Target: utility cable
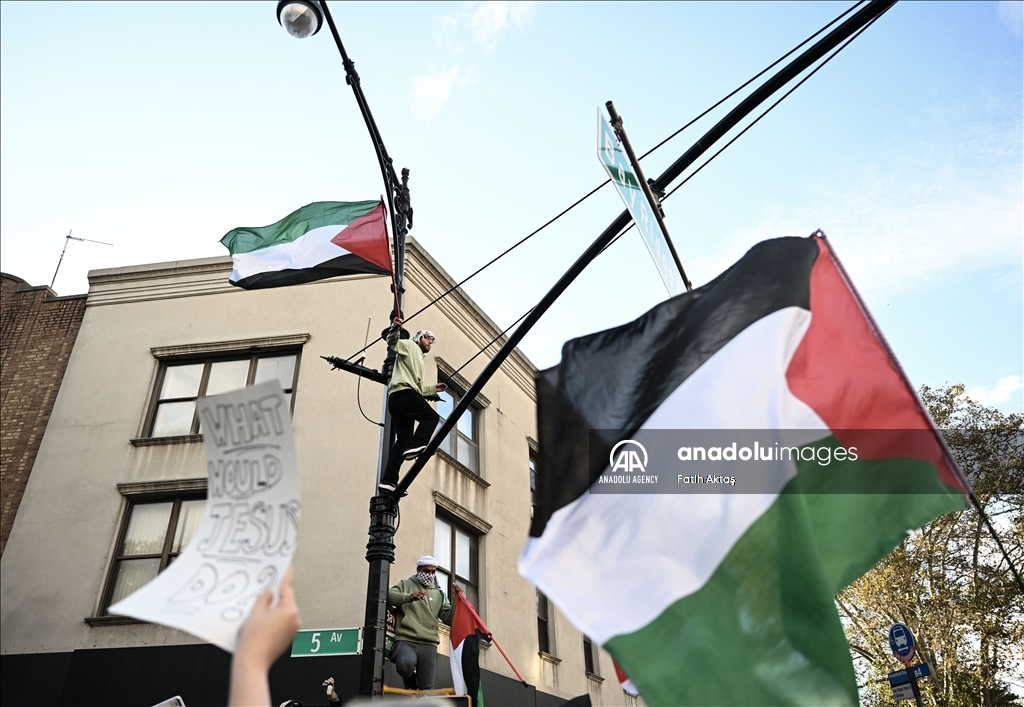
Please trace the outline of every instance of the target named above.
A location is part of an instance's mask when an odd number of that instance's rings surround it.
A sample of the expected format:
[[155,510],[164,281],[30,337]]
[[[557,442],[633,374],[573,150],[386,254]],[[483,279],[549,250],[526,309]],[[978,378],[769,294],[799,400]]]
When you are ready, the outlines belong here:
[[[452,373],[444,376],[450,384],[456,375],[491,346],[518,324],[533,311],[533,306],[483,347],[473,356]],[[621,237],[635,226],[635,223],[631,223],[610,242],[602,251],[602,253],[609,248]]]
[[843,13],[834,19],[770,65],[722,99],[650,149],[637,159],[643,159],[667,143],[719,106],[783,61],[830,27],[844,18],[862,4],[866,0],[860,0]]
[[663,198],[667,198],[684,185],[726,149],[763,118],[772,110],[836,56],[861,34],[888,11],[888,9],[859,30],[838,47],[816,67],[772,104],[755,119],[717,151],[681,182],[668,192]]
[[[645,158],[700,120],[712,111],[720,106],[833,25],[841,20],[866,1],[861,0],[821,28],[795,47],[704,111],[639,157],[639,159]],[[544,224],[514,244],[427,304],[403,320],[405,324],[447,296],[484,270],[529,240],[610,183],[610,180],[606,180]],[[373,342],[346,358],[347,361],[358,355],[377,342],[376,338]]]
[[[372,424],[379,426],[383,428],[385,424],[382,422],[376,422],[367,416],[361,406],[361,384],[362,376],[357,376],[357,403],[359,411],[366,420]],[[368,320],[366,333],[364,337],[364,344],[368,339],[370,328],[372,321],[372,316]]]
[[[752,84],[773,69],[784,60],[861,5],[865,0],[861,0],[802,42],[776,59],[763,70],[722,98],[711,107],[658,143],[652,148],[640,156],[641,160],[666,144],[684,130],[712,112],[737,93]],[[507,255],[533,237],[544,231],[547,227],[594,195],[612,180],[605,179],[586,195],[557,215],[535,231],[513,245],[495,258],[489,261],[459,283],[445,291],[431,302],[420,308],[412,315],[404,320],[408,322],[428,308],[480,274],[485,269]]]
[[472,357],[450,374],[444,376],[450,384],[455,377],[462,370],[485,351],[499,339],[525,318],[534,308],[532,307],[482,348]]
[[[754,120],[724,146],[716,152],[682,182],[665,195],[665,200],[676,191],[684,184],[720,154],[728,147],[764,117],[787,97],[791,94],[819,70],[823,67],[836,56],[861,34],[865,31],[885,13],[883,13],[864,26],[842,44],[831,54],[827,57],[787,92],[772,104]],[[531,308],[490,342],[477,352],[474,356],[461,366],[456,371],[449,375],[445,376],[450,383],[455,375],[459,373],[463,368],[479,356],[502,336],[510,330],[527,316],[534,308]],[[531,237],[565,213],[577,204],[574,204],[560,214],[532,234],[513,246],[500,256],[496,258],[472,275],[468,276],[472,277],[483,269],[487,267],[498,259],[503,256],[526,240]],[[623,236],[627,232],[635,226],[635,222],[632,222],[617,235],[602,249],[601,254],[607,250]],[[439,297],[429,304],[417,311],[413,316],[420,313],[455,289],[454,287],[447,292]],[[1019,574],[1018,576],[1016,570],[1011,561],[1010,566],[1016,579],[1020,581]],[[645,155],[664,144],[675,135],[671,136],[647,153]],[[852,8],[831,23],[832,24],[850,12]],[[596,191],[596,189],[583,198],[587,198]],[[1004,551],[1004,557],[1010,562],[1009,558]],[[996,542],[999,543],[998,537],[996,537]],[[1001,543],[999,548],[1002,549]],[[682,130],[681,128],[676,134]],[[470,278],[462,281],[464,282]],[[993,536],[995,536],[993,530]],[[992,530],[990,526],[990,531]]]

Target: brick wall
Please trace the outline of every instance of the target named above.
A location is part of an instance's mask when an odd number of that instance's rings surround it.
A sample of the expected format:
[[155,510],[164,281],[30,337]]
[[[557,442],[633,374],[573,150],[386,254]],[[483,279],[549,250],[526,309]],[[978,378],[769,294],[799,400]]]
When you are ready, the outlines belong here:
[[47,286],[33,287],[19,278],[0,272],[0,555],[4,550],[71,353],[85,311],[86,295],[59,297]]

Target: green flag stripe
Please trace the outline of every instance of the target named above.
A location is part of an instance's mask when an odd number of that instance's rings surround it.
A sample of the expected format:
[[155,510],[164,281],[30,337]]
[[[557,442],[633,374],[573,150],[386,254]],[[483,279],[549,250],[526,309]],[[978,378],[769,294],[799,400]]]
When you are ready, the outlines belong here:
[[294,241],[313,229],[330,225],[344,226],[369,212],[381,203],[377,201],[343,202],[315,202],[305,206],[290,214],[278,222],[268,226],[255,228],[243,227],[232,230],[221,239],[221,243],[228,248],[232,255],[252,252],[271,246]]
[[[651,705],[854,705],[859,701],[848,647],[832,596],[902,541],[907,529],[919,527],[937,516],[965,506],[964,495],[943,485],[934,467],[922,461],[905,459],[863,460],[820,466],[814,462],[798,462],[798,473],[772,505],[736,543],[702,589],[675,602],[651,624],[631,634],[614,637],[606,646]],[[831,494],[826,492],[836,480],[846,488],[855,481],[875,490],[872,494]],[[892,488],[892,494],[878,494],[877,488]]]

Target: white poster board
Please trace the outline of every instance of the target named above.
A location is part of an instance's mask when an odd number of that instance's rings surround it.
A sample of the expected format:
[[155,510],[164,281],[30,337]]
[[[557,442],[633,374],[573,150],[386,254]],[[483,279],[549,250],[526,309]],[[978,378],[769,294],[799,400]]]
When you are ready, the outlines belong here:
[[300,514],[300,484],[288,399],[277,380],[197,401],[207,458],[208,492],[204,518],[185,551],[151,582],[113,606],[108,612],[178,628],[233,653],[239,629],[259,595],[270,588],[276,593],[296,548]]

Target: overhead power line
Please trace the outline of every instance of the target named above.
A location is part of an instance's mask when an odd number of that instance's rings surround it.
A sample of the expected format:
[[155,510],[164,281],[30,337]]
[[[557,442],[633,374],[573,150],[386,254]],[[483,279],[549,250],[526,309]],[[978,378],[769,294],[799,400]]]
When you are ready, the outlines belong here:
[[[839,22],[861,5],[866,0],[860,0],[759,72],[640,156],[640,160],[646,158],[744,89],[834,25]],[[606,180],[532,232],[515,243],[409,316],[402,319],[405,324],[449,295],[464,284],[532,238],[588,199],[611,181]],[[345,359],[350,360],[378,342],[378,338]],[[723,150],[719,150],[696,171],[701,169]],[[745,128],[743,133],[760,119],[764,114]],[[815,72],[812,72],[797,85],[801,84]],[[772,107],[777,104],[783,99],[779,99]]]
[[[857,8],[864,0],[855,4],[782,56],[698,115],[640,156],[639,159],[644,159],[699,121],[776,66]],[[606,180],[554,217],[489,261],[426,305],[405,319],[409,321],[493,264],[542,231],[608,184],[611,180]]]

